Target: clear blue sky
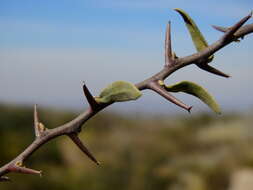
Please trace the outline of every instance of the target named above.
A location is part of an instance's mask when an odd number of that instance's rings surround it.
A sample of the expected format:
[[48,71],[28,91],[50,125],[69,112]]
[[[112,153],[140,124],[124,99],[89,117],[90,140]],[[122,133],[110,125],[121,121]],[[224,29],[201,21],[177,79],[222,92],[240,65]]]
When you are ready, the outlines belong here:
[[[221,1],[211,0],[197,0],[193,1],[173,0],[55,0],[0,0],[0,7],[0,93],[0,102],[23,103],[33,104],[37,103],[44,106],[80,108],[85,104],[82,95],[81,87],[82,81],[86,81],[95,95],[109,83],[118,80],[125,80],[135,83],[142,80],[161,69],[164,61],[163,50],[164,31],[168,20],[172,21],[173,46],[180,57],[195,52],[182,20],[172,8],[181,8],[188,12],[196,21],[210,43],[218,39],[221,34],[210,27],[211,24],[229,26],[250,12],[253,8],[253,0],[225,0]],[[212,64],[232,75],[232,79],[223,79],[198,70],[193,66],[174,74],[170,82],[177,82],[181,80],[191,80],[199,83],[207,88],[216,98],[224,109],[229,110],[233,109],[246,110],[253,106],[253,95],[252,81],[253,57],[252,53],[253,47],[253,36],[251,35],[241,43],[232,45],[226,48],[216,55],[216,59]],[[136,103],[130,103],[115,105],[113,109],[141,111],[151,109],[146,106],[151,105],[161,111],[180,111],[180,109],[163,100],[152,93],[147,92],[145,96]],[[205,110],[206,106],[201,104],[194,98],[190,98],[183,95],[179,95],[187,104],[194,105],[197,111]]]

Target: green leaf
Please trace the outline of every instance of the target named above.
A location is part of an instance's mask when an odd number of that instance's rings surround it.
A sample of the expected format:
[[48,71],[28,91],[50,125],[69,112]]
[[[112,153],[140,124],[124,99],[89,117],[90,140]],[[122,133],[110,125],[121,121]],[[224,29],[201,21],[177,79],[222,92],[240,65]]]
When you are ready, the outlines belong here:
[[172,92],[184,92],[188,94],[190,94],[197,97],[205,103],[215,112],[219,114],[221,113],[220,107],[219,106],[216,102],[214,98],[202,87],[199,85],[189,81],[183,81],[181,82],[180,82],[170,86],[165,86],[166,90]]
[[[197,51],[201,51],[207,47],[208,47],[208,44],[204,37],[197,26],[192,18],[185,12],[181,9],[176,8],[175,10],[182,16],[189,32],[191,36],[193,42]],[[211,62],[213,58],[213,55],[209,57],[208,62]]]
[[99,96],[95,98],[97,102],[101,103],[105,103],[120,102],[134,100],[138,99],[142,94],[139,89],[137,89],[135,85],[131,83],[123,81],[116,81],[109,85],[104,89],[102,91]]

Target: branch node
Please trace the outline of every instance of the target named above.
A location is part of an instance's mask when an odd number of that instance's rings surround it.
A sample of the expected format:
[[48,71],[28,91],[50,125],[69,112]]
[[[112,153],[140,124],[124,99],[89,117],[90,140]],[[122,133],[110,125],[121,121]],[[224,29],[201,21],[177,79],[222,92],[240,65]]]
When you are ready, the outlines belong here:
[[88,149],[82,142],[78,136],[78,134],[76,133],[72,133],[68,134],[69,138],[75,143],[82,152],[88,156],[88,158],[89,158],[98,165],[100,165],[100,164]]
[[85,95],[88,102],[92,110],[98,110],[100,106],[90,92],[85,83],[84,81],[83,84],[83,89],[84,95]]

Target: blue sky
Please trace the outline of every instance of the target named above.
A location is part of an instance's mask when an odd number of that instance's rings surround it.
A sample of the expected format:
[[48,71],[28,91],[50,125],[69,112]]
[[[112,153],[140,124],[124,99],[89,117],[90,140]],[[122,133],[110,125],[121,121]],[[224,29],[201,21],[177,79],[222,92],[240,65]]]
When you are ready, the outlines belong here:
[[[193,1],[173,0],[59,0],[0,0],[0,7],[0,93],[0,102],[23,103],[32,104],[37,103],[43,106],[78,108],[84,107],[84,102],[81,89],[82,81],[86,81],[95,95],[109,83],[118,80],[124,80],[136,83],[148,77],[161,69],[164,61],[163,52],[163,45],[166,23],[171,19],[172,27],[173,47],[179,56],[188,55],[195,52],[189,36],[180,16],[172,8],[182,8],[192,16],[207,39],[211,43],[218,39],[221,34],[210,27],[211,24],[229,26],[250,12],[253,8],[252,0],[225,0],[221,1],[211,0],[197,0]],[[169,82],[177,82],[181,80],[191,80],[199,83],[209,89],[224,109],[229,110],[247,110],[253,107],[253,90],[251,82],[253,78],[250,72],[253,68],[252,60],[253,38],[251,34],[241,43],[232,45],[217,53],[215,60],[212,64],[232,75],[232,79],[223,79],[198,70],[194,66],[188,67],[174,74]],[[113,106],[113,109],[140,111],[154,110],[147,107],[147,103],[162,111],[182,111],[150,92],[145,92],[144,97],[135,103],[123,103]],[[188,97],[180,94],[179,97],[199,111],[205,110],[206,106],[201,104],[194,98]]]

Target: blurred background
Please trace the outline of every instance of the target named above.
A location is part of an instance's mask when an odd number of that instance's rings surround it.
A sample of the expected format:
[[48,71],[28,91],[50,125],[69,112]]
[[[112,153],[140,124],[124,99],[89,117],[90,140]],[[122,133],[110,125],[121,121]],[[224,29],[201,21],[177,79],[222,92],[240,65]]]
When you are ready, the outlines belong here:
[[[33,130],[32,105],[36,103],[40,107],[42,121],[51,128],[69,121],[87,106],[82,90],[82,84],[84,80],[93,94],[98,95],[101,89],[113,81],[122,80],[137,83],[157,72],[164,66],[164,40],[166,24],[170,20],[172,24],[173,47],[179,57],[192,54],[195,50],[182,19],[172,8],[183,8],[196,22],[210,44],[220,37],[221,33],[212,29],[210,25],[230,26],[249,13],[253,9],[251,0],[226,0],[222,1],[210,0],[183,1],[147,0],[71,0],[36,0],[0,0],[0,111],[0,137],[1,141],[0,166],[9,161],[24,149],[33,139]],[[203,86],[217,99],[223,111],[222,116],[216,116],[196,98],[182,94],[175,95],[187,104],[194,106],[191,115],[153,93],[148,91],[137,101],[115,104],[87,123],[87,128],[82,132],[81,136],[91,150],[102,163],[101,167],[94,166],[68,139],[63,137],[49,143],[34,154],[26,164],[32,167],[44,171],[43,178],[10,174],[14,182],[0,185],[0,189],[8,190],[17,189],[23,190],[36,189],[78,189],[82,188],[92,190],[121,189],[212,190],[240,190],[241,186],[246,190],[245,184],[253,188],[247,181],[253,181],[252,122],[253,110],[252,63],[253,37],[249,35],[239,43],[234,43],[218,52],[211,64],[232,76],[228,80],[205,72],[192,65],[174,73],[166,83],[170,84],[184,80],[190,80]]]

